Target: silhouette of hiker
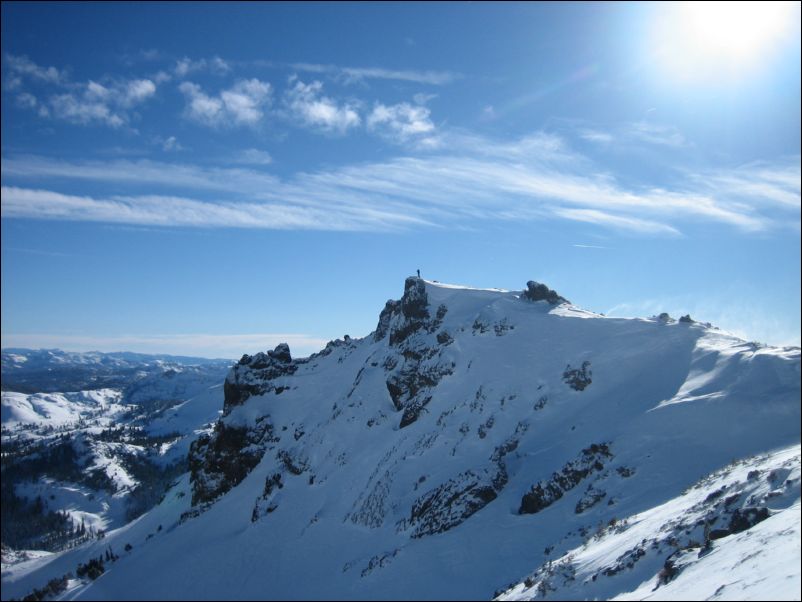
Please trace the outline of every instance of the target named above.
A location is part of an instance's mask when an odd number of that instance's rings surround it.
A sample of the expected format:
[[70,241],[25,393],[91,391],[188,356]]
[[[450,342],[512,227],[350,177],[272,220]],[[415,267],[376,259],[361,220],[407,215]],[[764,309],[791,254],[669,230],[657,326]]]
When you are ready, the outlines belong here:
[[421,270],[417,269],[417,277],[420,278],[420,271]]

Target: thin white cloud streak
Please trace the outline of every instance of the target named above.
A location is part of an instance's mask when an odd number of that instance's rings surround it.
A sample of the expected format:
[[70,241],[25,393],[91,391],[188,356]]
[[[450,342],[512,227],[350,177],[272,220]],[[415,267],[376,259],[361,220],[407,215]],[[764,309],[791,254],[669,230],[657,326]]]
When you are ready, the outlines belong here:
[[688,143],[683,134],[674,126],[649,122],[645,121],[631,123],[626,127],[624,132],[626,136],[647,143],[678,148],[688,146]]
[[[761,165],[760,170],[718,170],[718,179],[689,175],[674,189],[637,189],[620,185],[612,175],[598,172],[588,159],[568,149],[561,138],[540,134],[515,141],[498,143],[468,135],[444,137],[445,150],[422,157],[409,157],[307,173],[281,179],[257,167],[206,168],[201,166],[142,161],[73,162],[35,157],[18,157],[2,160],[3,181],[55,179],[134,184],[148,193],[129,196],[87,197],[64,195],[44,187],[5,186],[2,200],[3,216],[208,227],[295,228],[330,230],[393,230],[447,223],[448,227],[469,227],[478,220],[529,220],[558,219],[595,224],[606,228],[649,235],[677,236],[682,221],[701,220],[728,224],[745,231],[761,231],[799,221],[799,206],[771,200],[789,194],[798,196],[799,164]],[[729,173],[756,183],[751,197],[743,185],[734,190],[725,177]]]
[[575,133],[583,140],[604,146],[610,145],[614,143],[621,145],[625,144],[641,146],[645,144],[676,148],[681,148],[692,146],[679,129],[674,126],[647,121],[630,122],[607,131],[589,128],[579,128]]
[[614,137],[611,133],[590,129],[582,129],[578,131],[579,137],[585,140],[599,144],[607,145],[614,141]]
[[320,350],[326,345],[327,339],[312,335],[295,333],[217,334],[174,334],[95,336],[91,335],[29,334],[2,333],[2,348],[57,348],[68,351],[84,352],[93,351],[107,352],[128,351],[143,353],[181,355],[200,357],[237,359],[244,353],[251,354],[272,349],[280,343],[288,342],[293,357],[303,357]]
[[2,172],[4,176],[32,178],[58,178],[82,180],[96,182],[149,183],[156,186],[164,186],[170,188],[188,188],[198,190],[207,190],[236,192],[238,188],[244,191],[257,190],[261,187],[279,185],[279,180],[270,174],[240,168],[208,168],[195,165],[167,163],[148,160],[125,160],[72,162],[33,156],[3,159]]
[[646,233],[665,234],[677,236],[681,233],[674,227],[649,220],[645,220],[637,218],[620,216],[593,209],[555,209],[555,214],[560,216],[566,219],[611,226],[617,228],[636,231]]
[[423,220],[395,212],[378,209],[350,208],[346,204],[330,211],[308,206],[273,203],[214,203],[179,197],[150,195],[101,198],[63,194],[47,190],[29,189],[2,186],[2,218],[19,217],[159,226],[252,228],[271,229],[321,229],[342,231],[388,229],[428,224]]
[[435,71],[397,70],[381,68],[361,67],[344,67],[328,64],[304,63],[293,63],[287,66],[297,71],[330,75],[347,83],[357,82],[367,79],[377,79],[401,81],[441,86],[449,84],[461,78],[461,74],[448,71]]
[[747,202],[751,199],[759,199],[764,202],[773,203],[798,210],[800,209],[800,192],[802,185],[800,174],[800,156],[790,158],[788,165],[771,166],[760,164],[748,165],[732,170],[726,171],[720,170],[693,176],[701,184],[705,184],[713,189],[726,190],[728,194],[736,198],[743,198]]

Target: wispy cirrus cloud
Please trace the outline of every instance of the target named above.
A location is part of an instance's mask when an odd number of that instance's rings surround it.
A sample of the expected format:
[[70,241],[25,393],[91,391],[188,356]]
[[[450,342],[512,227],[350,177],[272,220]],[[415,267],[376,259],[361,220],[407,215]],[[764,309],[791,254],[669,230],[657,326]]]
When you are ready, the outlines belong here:
[[46,190],[2,186],[2,217],[29,217],[70,221],[86,221],[154,226],[254,228],[284,230],[297,230],[310,229],[340,231],[368,231],[378,229],[394,229],[416,225],[434,225],[394,210],[362,207],[348,203],[326,210],[317,203],[281,202],[214,202],[176,196],[147,195],[98,197],[72,195]]
[[645,121],[629,123],[624,130],[624,134],[633,139],[647,143],[678,148],[690,145],[678,128],[672,125],[662,124]]
[[383,67],[345,66],[324,63],[302,62],[283,62],[263,59],[249,60],[228,60],[216,55],[209,58],[191,58],[186,56],[167,61],[163,53],[156,50],[142,51],[137,57],[129,56],[128,59],[155,61],[161,59],[165,63],[162,72],[169,80],[175,77],[180,79],[199,72],[207,72],[218,75],[225,75],[233,72],[256,68],[265,68],[325,75],[343,84],[350,84],[373,80],[385,80],[437,86],[447,85],[463,78],[462,74],[454,71],[406,69],[396,69]]
[[596,128],[581,127],[576,130],[576,134],[582,139],[597,144],[606,146],[614,143],[632,145],[654,145],[666,147],[681,148],[693,146],[676,126],[642,120],[635,122],[631,122],[604,130]]
[[[555,136],[541,133],[511,141],[493,141],[468,133],[444,135],[442,147],[427,154],[296,174],[282,179],[244,160],[241,167],[210,167],[149,161],[66,161],[35,157],[11,157],[3,160],[3,180],[15,184],[3,186],[2,216],[78,220],[165,226],[385,231],[421,227],[468,227],[479,222],[556,219],[597,225],[602,228],[653,236],[677,236],[685,223],[696,220],[725,224],[747,232],[799,224],[799,163],[793,159],[749,168],[719,169],[712,178],[709,173],[683,174],[672,188],[626,186]],[[110,184],[124,182],[144,191],[134,195],[67,195],[40,185],[42,180],[64,179]],[[33,180],[38,184],[35,188],[22,185]]]
[[462,78],[461,74],[449,71],[415,70],[401,70],[372,67],[346,67],[329,64],[307,63],[292,63],[285,66],[297,71],[322,74],[326,74],[345,83],[352,83],[370,79],[392,80],[440,86],[449,84]]
[[578,131],[578,135],[583,139],[592,142],[605,145],[613,142],[615,138],[611,133],[593,129],[583,128]]
[[278,185],[279,179],[262,171],[237,168],[204,167],[190,164],[166,163],[145,159],[138,160],[120,159],[105,161],[96,160],[80,161],[68,161],[36,156],[3,158],[2,173],[4,177],[19,177],[29,179],[47,179],[54,178],[111,184],[116,183],[133,184],[147,182],[152,188],[169,190],[184,189],[235,193],[239,191],[249,193],[264,187]]
[[712,170],[697,174],[688,174],[701,186],[706,186],[710,189],[725,190],[731,197],[743,199],[747,203],[752,199],[759,199],[766,203],[773,203],[800,211],[800,189],[802,185],[799,166],[801,159],[797,156],[789,158],[787,164],[772,165],[764,163],[748,164],[733,170]]
[[629,230],[645,233],[664,234],[676,236],[680,234],[677,229],[669,225],[650,220],[628,216],[616,215],[596,209],[555,208],[554,213],[559,216],[571,220],[609,226],[620,229]]

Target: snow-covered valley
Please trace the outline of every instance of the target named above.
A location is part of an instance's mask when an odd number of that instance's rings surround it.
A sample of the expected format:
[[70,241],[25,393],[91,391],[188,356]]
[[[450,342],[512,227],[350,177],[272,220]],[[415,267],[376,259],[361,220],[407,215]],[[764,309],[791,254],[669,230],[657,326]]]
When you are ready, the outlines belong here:
[[[3,544],[17,548],[37,543],[52,551],[72,546],[122,525],[157,503],[167,485],[186,469],[186,456],[190,442],[218,416],[222,394],[221,380],[228,366],[223,362],[194,365],[182,365],[151,358],[134,370],[130,361],[116,377],[123,386],[118,389],[103,388],[69,392],[24,393],[4,390],[2,396],[3,472]],[[17,350],[3,353],[4,367],[9,363],[17,364],[15,373],[30,384],[35,382],[46,388],[52,381],[35,377],[54,362],[65,372],[76,365],[85,378],[98,363],[106,371],[109,362],[105,354],[71,354]]]

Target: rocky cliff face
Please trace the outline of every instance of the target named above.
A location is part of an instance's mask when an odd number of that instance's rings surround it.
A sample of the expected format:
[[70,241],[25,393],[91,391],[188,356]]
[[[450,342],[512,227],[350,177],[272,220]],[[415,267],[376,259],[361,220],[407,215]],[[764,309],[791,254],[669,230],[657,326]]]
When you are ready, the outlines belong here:
[[[277,441],[269,413],[258,417],[252,425],[243,425],[220,420],[211,434],[204,434],[192,443],[189,452],[189,465],[193,488],[192,505],[208,504],[241,482],[260,461],[269,445]],[[246,354],[230,370],[224,382],[224,394],[223,417],[228,416],[235,407],[242,406],[251,396],[261,396],[271,393],[278,396],[291,386],[286,379],[296,372],[299,364],[293,361],[289,347],[286,343],[281,343],[272,351],[258,353],[252,356]]]
[[225,380],[224,387],[224,415],[228,414],[234,406],[242,405],[249,397],[261,395],[275,391],[279,393],[283,390],[282,386],[275,383],[279,377],[293,375],[297,369],[297,365],[292,362],[289,346],[285,343],[281,343],[273,350],[266,353],[260,352],[252,356],[244,355],[235,366],[231,368]]
[[[225,379],[223,417],[212,434],[203,436],[193,443],[189,456],[193,487],[193,504],[207,504],[240,483],[281,437],[275,437],[269,414],[261,416],[257,424],[250,426],[230,424],[224,420],[234,409],[246,403],[249,398],[280,394],[295,386],[291,378],[301,366],[330,355],[334,349],[341,351],[354,344],[347,336],[345,340],[332,341],[319,353],[307,359],[293,360],[287,343],[279,344],[274,350],[250,356],[246,354],[231,369]],[[376,331],[370,337],[374,342],[388,345],[379,367],[384,371],[386,388],[396,412],[400,414],[399,426],[403,428],[415,422],[432,398],[432,392],[441,380],[453,372],[456,363],[443,357],[443,350],[451,341],[447,331],[438,332],[448,308],[443,304],[431,311],[424,281],[419,278],[406,278],[403,297],[399,300],[389,300],[381,313]],[[360,379],[361,371],[356,378],[356,385]]]
[[[445,358],[442,352],[449,342],[449,334],[445,331],[437,332],[448,310],[445,305],[441,305],[432,313],[424,283],[421,278],[407,278],[403,297],[400,302],[388,301],[373,340],[380,340],[387,335],[390,348],[382,364],[387,374],[386,385],[396,411],[401,412],[400,428],[405,427],[415,422],[432,397],[432,393],[443,377],[451,375],[456,363]],[[378,339],[380,331],[387,333]],[[429,335],[438,332],[434,340]]]

